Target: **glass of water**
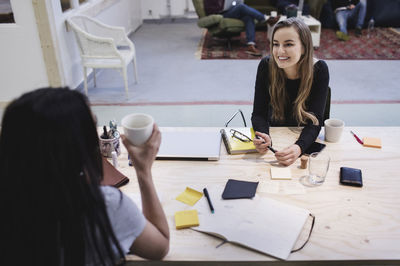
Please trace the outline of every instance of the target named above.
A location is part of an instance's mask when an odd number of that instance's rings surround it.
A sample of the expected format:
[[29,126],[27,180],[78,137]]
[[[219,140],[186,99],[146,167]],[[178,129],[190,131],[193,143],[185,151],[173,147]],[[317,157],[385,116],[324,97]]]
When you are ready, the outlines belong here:
[[326,153],[316,152],[309,155],[309,182],[314,185],[321,185],[325,180],[329,167],[330,162],[330,158]]

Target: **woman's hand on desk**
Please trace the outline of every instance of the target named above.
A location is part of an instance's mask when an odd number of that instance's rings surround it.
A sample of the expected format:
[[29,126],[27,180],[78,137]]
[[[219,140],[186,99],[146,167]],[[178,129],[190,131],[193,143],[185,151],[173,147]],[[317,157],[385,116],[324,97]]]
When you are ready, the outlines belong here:
[[288,166],[294,163],[301,154],[301,148],[296,144],[294,144],[282,150],[276,152],[275,155],[280,164],[287,166]]
[[257,151],[261,154],[263,154],[267,153],[268,149],[268,146],[271,146],[271,139],[268,134],[255,131],[256,138],[253,139],[253,142],[255,146]]
[[130,143],[130,141],[123,135],[121,135],[122,141],[126,148],[133,162],[134,167],[138,173],[147,174],[151,173],[151,168],[154,161],[158,152],[161,142],[161,133],[158,128],[158,127],[155,123],[154,125],[152,134],[147,142],[140,146],[136,146]]

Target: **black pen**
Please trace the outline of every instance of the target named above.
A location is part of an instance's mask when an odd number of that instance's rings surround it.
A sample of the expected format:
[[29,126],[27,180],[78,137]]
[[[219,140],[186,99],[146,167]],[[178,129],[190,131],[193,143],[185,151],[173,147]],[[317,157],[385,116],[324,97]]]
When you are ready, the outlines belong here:
[[204,188],[203,191],[206,198],[208,202],[211,212],[214,213],[214,209],[210,198],[208,192],[206,188]]
[[108,135],[106,126],[104,124],[103,129],[103,134],[101,136],[102,139],[108,139]]
[[[272,149],[272,146],[268,145],[270,146],[267,146],[269,150],[270,150],[274,153],[276,153],[276,151],[273,147]],[[257,136],[256,137],[257,139],[261,139],[261,137]],[[264,139],[263,142],[264,143],[265,143]]]

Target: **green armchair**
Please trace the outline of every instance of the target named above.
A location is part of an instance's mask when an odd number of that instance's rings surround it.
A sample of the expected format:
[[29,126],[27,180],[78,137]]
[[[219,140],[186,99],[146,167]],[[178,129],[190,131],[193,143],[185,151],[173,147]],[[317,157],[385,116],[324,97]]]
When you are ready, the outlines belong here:
[[204,0],[192,0],[195,10],[199,18],[197,25],[201,28],[207,29],[211,36],[226,39],[227,41],[228,48],[231,49],[231,38],[235,36],[239,36],[242,31],[245,31],[245,25],[242,20],[230,18],[225,18],[219,14],[206,15],[204,7]]

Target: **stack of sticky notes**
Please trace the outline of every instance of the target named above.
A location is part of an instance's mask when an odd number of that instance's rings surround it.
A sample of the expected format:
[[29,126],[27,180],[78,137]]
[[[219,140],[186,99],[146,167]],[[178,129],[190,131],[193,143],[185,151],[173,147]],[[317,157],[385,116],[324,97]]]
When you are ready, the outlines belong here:
[[288,180],[292,179],[291,170],[290,168],[286,167],[285,168],[281,167],[271,167],[271,179],[284,180]]
[[382,147],[381,140],[380,138],[368,137],[364,137],[363,140],[363,146],[367,147],[380,148]]
[[176,229],[181,229],[195,226],[199,226],[199,221],[198,214],[197,210],[186,210],[184,211],[179,211],[175,213],[175,219]]

